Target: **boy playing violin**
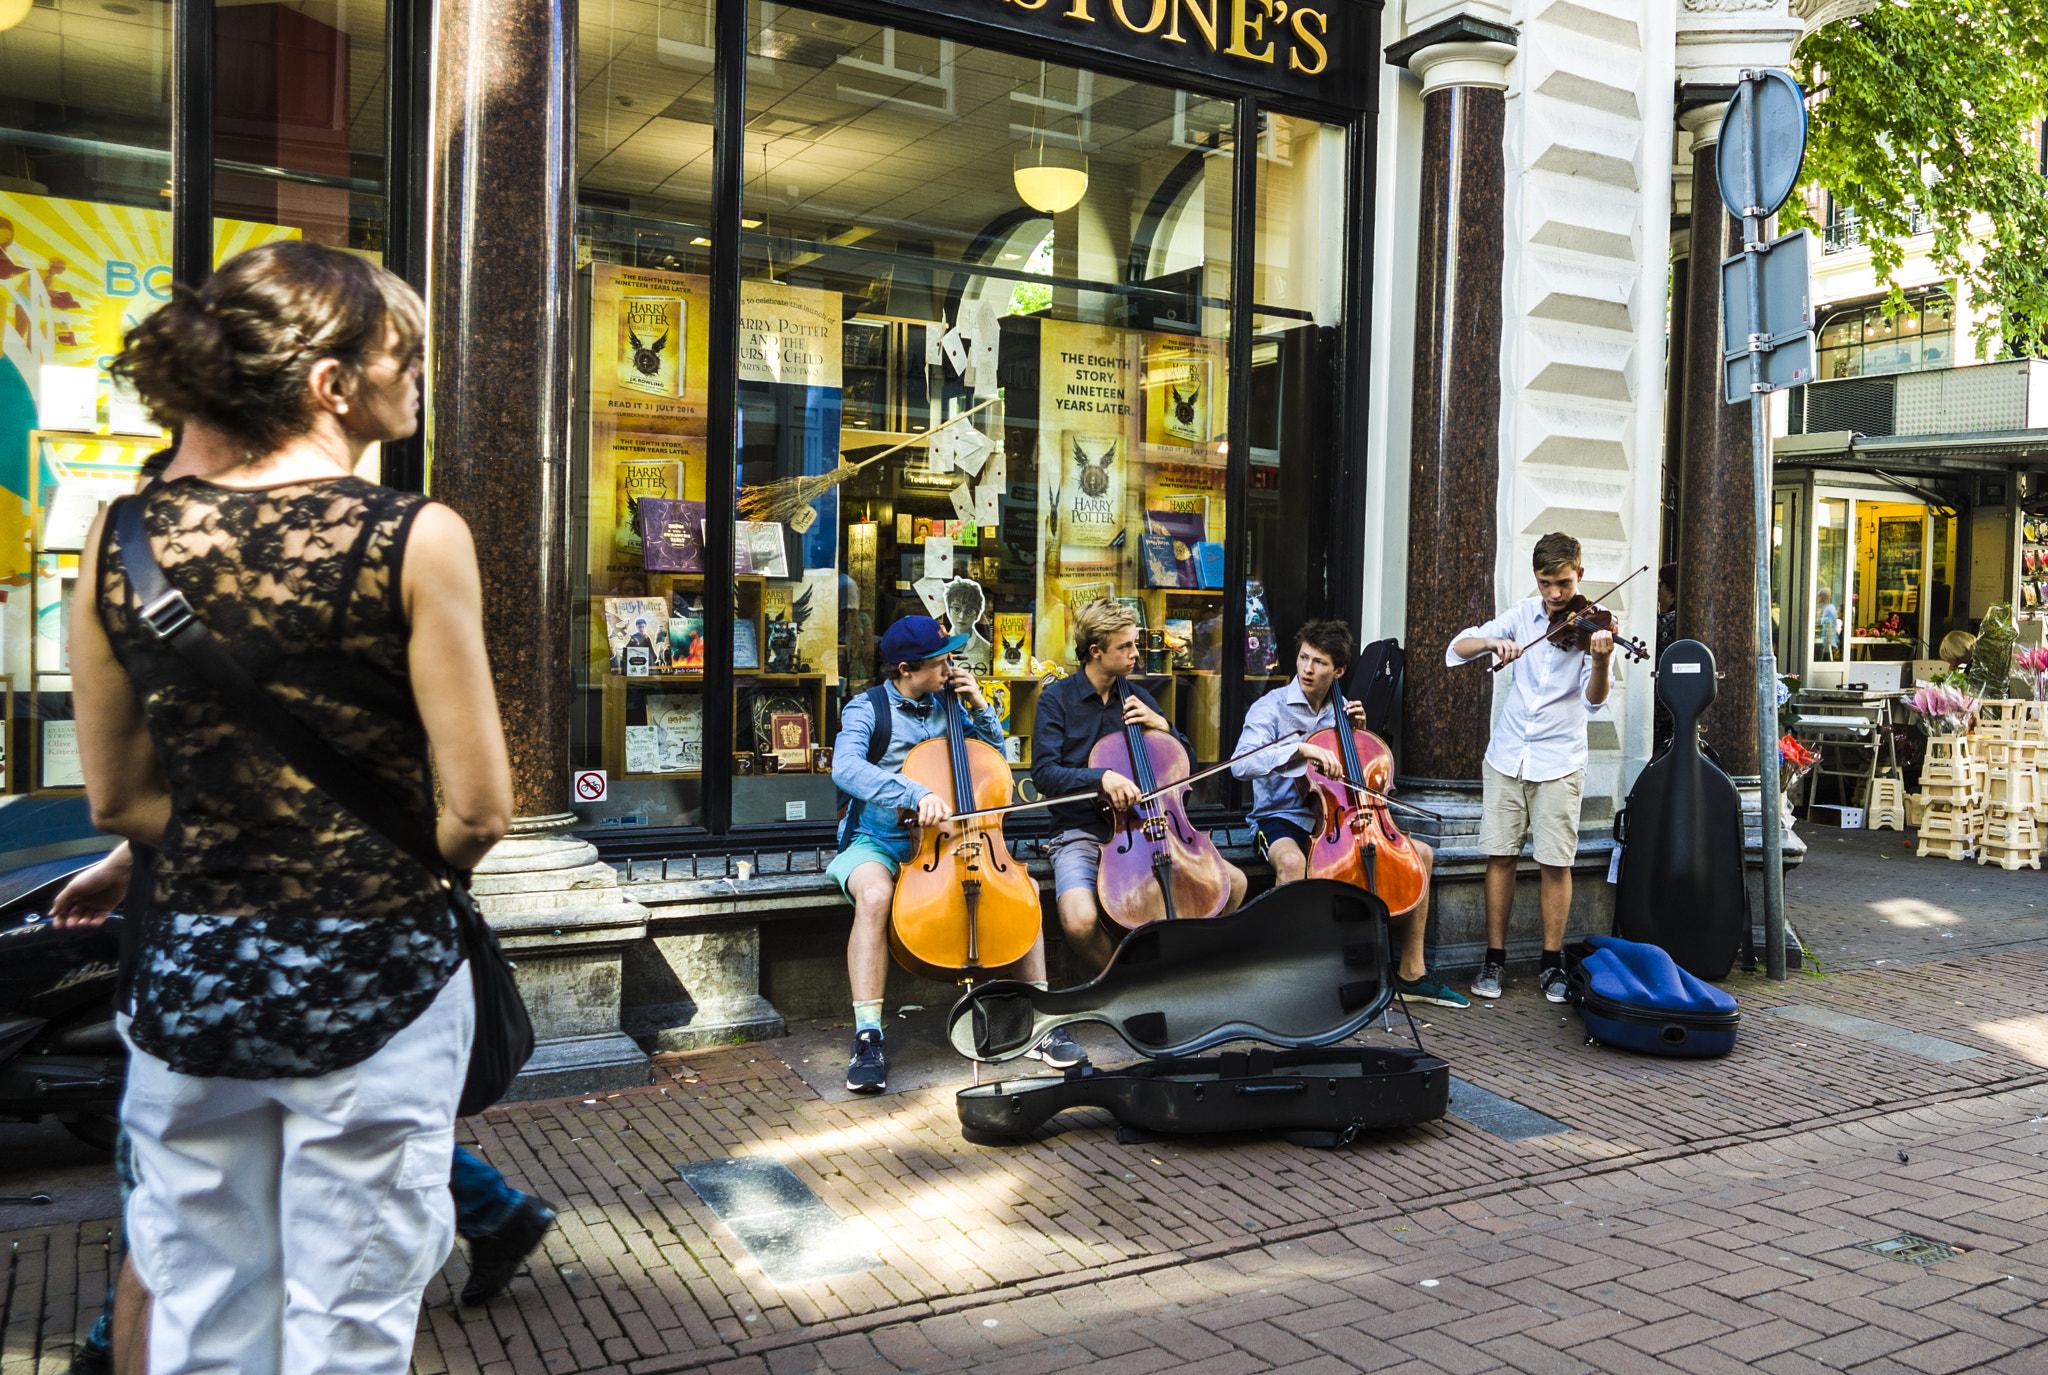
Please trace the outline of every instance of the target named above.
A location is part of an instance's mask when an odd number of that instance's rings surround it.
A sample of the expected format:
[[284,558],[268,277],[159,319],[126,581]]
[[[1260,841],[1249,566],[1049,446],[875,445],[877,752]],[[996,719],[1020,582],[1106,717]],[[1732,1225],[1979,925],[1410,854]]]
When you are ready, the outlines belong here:
[[[1165,731],[1187,745],[1143,688],[1131,684],[1121,710],[1115,704],[1117,684],[1130,676],[1139,661],[1137,618],[1133,609],[1106,598],[1084,607],[1075,618],[1075,652],[1080,671],[1043,687],[1038,696],[1032,754],[1032,776],[1041,793],[1049,797],[1093,791],[1119,812],[1135,806],[1142,794],[1136,782],[1115,771],[1088,767],[1089,755],[1097,742],[1132,722],[1149,731]],[[1116,947],[1099,922],[1097,883],[1102,848],[1112,830],[1099,802],[1086,799],[1050,809],[1052,839],[1049,849],[1054,868],[1058,910],[1068,947],[1093,971],[1100,972]],[[1222,913],[1233,912],[1242,901],[1248,884],[1242,870],[1222,861],[1229,892]]]
[[1539,870],[1542,949],[1539,988],[1552,1004],[1567,1000],[1561,949],[1568,919],[1587,751],[1587,721],[1606,713],[1614,638],[1609,630],[1592,631],[1583,646],[1576,635],[1544,643],[1555,613],[1561,614],[1577,593],[1584,572],[1580,542],[1565,533],[1549,533],[1536,543],[1532,559],[1539,595],[1523,599],[1486,624],[1462,631],[1446,649],[1447,668],[1492,654],[1504,665],[1518,661],[1506,703],[1494,728],[1484,763],[1481,848],[1489,857],[1485,886],[1488,948],[1470,992],[1489,999],[1500,997],[1505,960],[1505,937],[1524,837],[1531,836]]
[[[1336,726],[1333,687],[1350,666],[1354,637],[1342,622],[1311,621],[1298,631],[1296,675],[1288,683],[1265,694],[1248,712],[1239,739],[1233,774],[1253,780],[1254,803],[1250,815],[1260,851],[1272,865],[1276,887],[1306,877],[1316,818],[1306,776],[1311,766],[1329,778],[1344,778],[1343,762],[1334,752],[1308,741],[1316,732]],[[1420,902],[1408,912],[1390,917],[1400,939],[1400,961],[1396,979],[1396,993],[1409,1000],[1456,1008],[1469,1007],[1469,1000],[1427,973],[1423,956],[1434,851],[1419,839],[1408,838],[1423,865],[1424,885]],[[1345,701],[1349,727],[1366,730],[1366,710],[1360,701]],[[1270,743],[1297,729],[1302,734],[1299,743]]]
[[[839,828],[840,853],[826,870],[855,908],[847,956],[856,1027],[847,1079],[851,1092],[880,1093],[886,1088],[886,1057],[881,1015],[889,959],[888,933],[899,867],[917,853],[916,839],[898,813],[911,813],[918,826],[937,826],[954,815],[951,800],[900,774],[903,762],[915,745],[947,735],[947,718],[942,691],[951,688],[963,697],[967,733],[1001,750],[1004,735],[971,671],[951,659],[970,639],[966,634],[948,637],[933,618],[914,614],[892,624],[877,647],[886,680],[851,699],[843,708],[832,761],[835,785],[851,799]],[[1030,1054],[1050,1065],[1062,1069],[1083,1062],[1087,1055],[1064,1031],[1054,1031]],[[1008,975],[1047,988],[1043,933]]]

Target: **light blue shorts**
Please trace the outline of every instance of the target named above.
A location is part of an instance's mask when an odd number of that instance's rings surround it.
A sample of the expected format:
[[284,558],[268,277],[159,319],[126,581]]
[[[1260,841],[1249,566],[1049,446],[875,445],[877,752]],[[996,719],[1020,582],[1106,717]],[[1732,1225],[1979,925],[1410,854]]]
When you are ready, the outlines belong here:
[[826,871],[850,903],[854,899],[847,886],[855,870],[864,863],[878,863],[886,867],[892,879],[898,874],[902,862],[884,843],[863,832],[854,836],[829,865]]

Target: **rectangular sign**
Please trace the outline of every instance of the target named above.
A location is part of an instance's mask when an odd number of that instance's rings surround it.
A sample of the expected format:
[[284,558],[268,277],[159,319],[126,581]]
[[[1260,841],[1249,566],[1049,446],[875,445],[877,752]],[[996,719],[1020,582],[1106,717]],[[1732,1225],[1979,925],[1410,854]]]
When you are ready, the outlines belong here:
[[1760,324],[1751,321],[1746,254],[1736,254],[1724,260],[1721,266],[1724,309],[1724,356],[1747,352],[1749,334],[1788,336],[1813,329],[1809,236],[1805,230],[1776,239],[1758,253],[1762,307]]

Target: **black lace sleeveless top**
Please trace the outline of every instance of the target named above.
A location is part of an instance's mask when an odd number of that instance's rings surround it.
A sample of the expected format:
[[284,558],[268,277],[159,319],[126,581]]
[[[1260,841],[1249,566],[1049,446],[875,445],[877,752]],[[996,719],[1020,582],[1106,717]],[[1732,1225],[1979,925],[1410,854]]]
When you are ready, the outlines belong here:
[[[428,871],[307,781],[262,737],[222,711],[210,686],[141,623],[112,538],[103,539],[96,591],[101,620],[142,704],[171,803],[134,976],[132,1037],[140,1047],[187,1074],[258,1079],[317,1075],[361,1062],[426,1009],[462,960],[446,901]],[[336,749],[389,787],[393,802],[427,827],[435,813],[426,737],[411,694],[400,578],[407,533],[427,499],[346,477],[240,491],[185,477],[148,494],[145,521],[164,573],[247,671]]]

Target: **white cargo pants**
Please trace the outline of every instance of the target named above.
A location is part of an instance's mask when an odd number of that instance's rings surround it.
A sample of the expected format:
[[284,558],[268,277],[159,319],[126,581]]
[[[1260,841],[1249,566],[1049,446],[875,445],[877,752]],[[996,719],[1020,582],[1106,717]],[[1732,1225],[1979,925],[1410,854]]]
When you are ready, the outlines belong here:
[[467,1069],[474,1019],[472,978],[464,964],[420,1017],[357,1066],[311,1078],[248,1080],[186,1076],[133,1046],[121,1116],[132,1141],[139,1180],[125,1212],[130,1255],[155,1301],[149,1335],[150,1375],[406,1375],[424,1287],[445,1261],[455,1234],[450,1178],[455,1108]]

